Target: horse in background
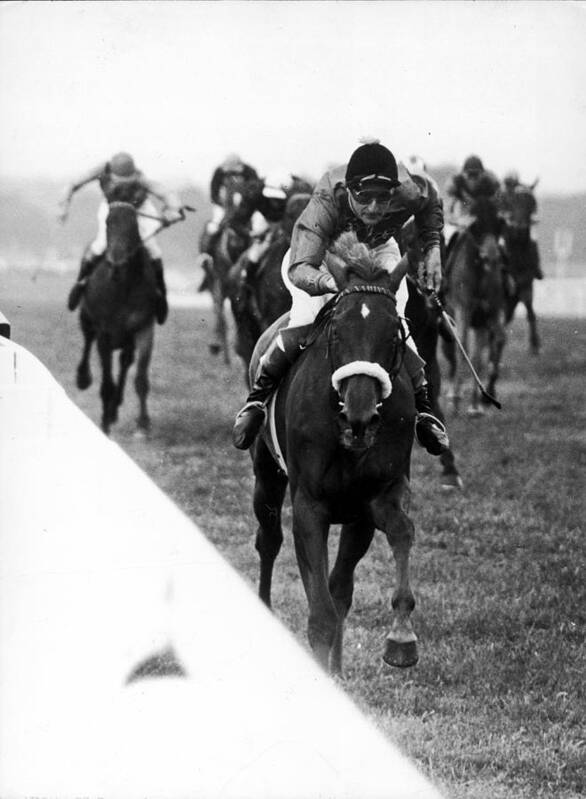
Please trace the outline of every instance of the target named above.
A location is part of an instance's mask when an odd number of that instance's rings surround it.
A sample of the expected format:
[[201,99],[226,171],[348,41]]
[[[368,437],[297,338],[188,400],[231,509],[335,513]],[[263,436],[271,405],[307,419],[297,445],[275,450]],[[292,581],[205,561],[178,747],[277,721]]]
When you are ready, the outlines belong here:
[[[118,417],[118,410],[122,403],[128,370],[136,357],[135,387],[140,406],[136,435],[147,435],[151,424],[147,406],[149,387],[148,373],[154,341],[155,310],[157,293],[155,275],[148,252],[141,242],[135,208],[129,203],[115,202],[110,204],[106,225],[107,245],[105,253],[89,277],[80,308],[79,318],[84,340],[82,358],[77,368],[76,381],[79,389],[85,390],[93,383],[89,364],[92,345],[96,341],[102,369],[102,379],[100,393],[102,404],[101,428],[107,435]],[[120,350],[118,379],[113,378],[113,352]]]
[[[402,325],[396,310],[395,292],[403,273],[391,275],[378,267],[374,255],[349,232],[340,237],[327,264],[341,291],[321,310],[308,337],[307,346],[281,384],[268,415],[274,420],[266,424],[252,448],[255,478],[254,509],[258,522],[256,548],[260,556],[260,598],[270,607],[273,566],[282,543],[281,511],[288,481],[290,485],[293,534],[297,559],[309,606],[308,639],[319,664],[337,675],[342,673],[343,627],[352,603],[355,567],[367,551],[377,528],[385,533],[397,564],[398,585],[392,597],[391,621],[383,656],[386,663],[404,668],[417,662],[417,641],[410,619],[415,602],[409,583],[409,555],[414,533],[408,513],[410,461],[416,415],[411,381],[402,367],[405,343]],[[251,363],[251,375],[276,332],[286,325],[286,314],[261,336]],[[328,533],[331,524],[342,524],[337,557],[328,577]]]
[[[408,299],[405,308],[405,315],[408,321],[410,331],[420,356],[424,359],[426,376],[429,386],[429,394],[434,414],[443,422],[446,418],[440,401],[441,391],[441,372],[438,359],[438,342],[440,335],[450,344],[452,336],[445,330],[437,305],[419,289],[415,276],[407,274]],[[441,484],[444,490],[460,489],[464,486],[457,466],[454,453],[451,448],[440,455],[439,459],[442,467]],[[419,263],[424,259],[413,219],[402,227],[399,244],[402,253],[409,252],[411,263]],[[443,258],[445,247],[442,239],[441,248]]]
[[508,199],[504,236],[509,268],[515,284],[513,292],[506,297],[505,324],[512,322],[517,305],[521,303],[525,306],[529,331],[529,349],[534,354],[538,354],[541,345],[536,316],[533,306],[533,280],[543,278],[540,266],[537,243],[531,236],[531,227],[537,206],[534,194],[535,183],[530,186],[519,185]]
[[[495,387],[499,376],[502,353],[506,340],[504,318],[505,311],[504,264],[499,242],[502,232],[503,221],[499,215],[496,205],[490,198],[478,198],[472,209],[474,221],[457,235],[456,241],[451,245],[447,256],[444,293],[445,304],[453,315],[457,335],[466,351],[472,339],[471,361],[479,377],[488,369],[488,393],[495,396]],[[462,354],[451,349],[449,357],[453,407],[457,413],[460,404],[464,360]],[[487,401],[475,383],[472,390],[471,401],[468,411],[470,415],[482,415]]]
[[227,322],[225,312],[225,302],[228,296],[228,277],[230,270],[249,245],[249,237],[250,221],[256,207],[262,188],[262,181],[245,181],[239,176],[231,176],[226,186],[225,205],[225,214],[219,233],[215,236],[211,254],[203,253],[199,256],[198,262],[204,272],[204,278],[199,291],[209,290],[212,297],[214,317],[214,326],[209,348],[213,356],[223,352],[225,363],[230,364]]
[[283,282],[281,274],[281,263],[290,246],[294,224],[311,198],[311,193],[294,193],[288,200],[283,219],[273,229],[268,249],[257,264],[247,263],[245,254],[241,257],[230,271],[228,279],[228,293],[236,326],[235,350],[248,368],[256,342],[260,336],[272,323],[291,307],[291,296]]

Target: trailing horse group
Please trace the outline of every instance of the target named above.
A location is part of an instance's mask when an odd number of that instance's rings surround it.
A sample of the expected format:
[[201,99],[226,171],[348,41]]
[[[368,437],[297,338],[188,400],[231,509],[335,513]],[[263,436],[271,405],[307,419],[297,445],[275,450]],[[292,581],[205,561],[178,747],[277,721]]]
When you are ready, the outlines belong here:
[[[449,396],[454,413],[460,410],[465,376],[474,375],[468,413],[479,416],[495,398],[507,328],[519,301],[526,305],[532,353],[541,345],[531,299],[537,246],[531,237],[531,190],[519,191],[519,205],[505,222],[493,202],[480,198],[474,203],[472,222],[447,245],[441,240],[443,280],[435,289],[421,281],[425,253],[416,219],[408,219],[396,236],[402,257],[391,270],[380,259],[380,247],[365,242],[358,228],[348,228],[331,242],[324,259],[333,286],[278,386],[261,409],[263,424],[250,449],[255,478],[253,505],[258,523],[256,545],[260,558],[259,594],[270,607],[273,566],[282,544],[281,509],[289,485],[292,507],[292,531],[298,563],[308,602],[308,638],[318,662],[333,673],[342,674],[343,627],[352,602],[355,569],[378,529],[387,536],[397,568],[397,584],[389,611],[389,631],[382,651],[385,663],[403,668],[417,662],[417,638],[410,619],[415,603],[409,581],[409,556],[414,526],[409,516],[410,460],[418,422],[425,414],[416,405],[411,377],[405,370],[406,339],[411,336],[424,363],[431,419],[442,425],[440,348],[448,367]],[[111,201],[107,212],[105,249],[86,281],[78,315],[85,343],[77,372],[77,386],[83,390],[91,384],[90,351],[96,341],[102,368],[102,428],[107,435],[117,419],[130,366],[136,361],[135,386],[140,406],[136,432],[146,436],[150,427],[147,402],[158,298],[157,272],[139,233],[139,211],[131,202]],[[261,257],[253,262],[247,257],[251,219],[262,183],[235,178],[226,185],[223,220],[213,243],[198,259],[205,278],[201,288],[213,297],[214,327],[209,352],[231,361],[225,305],[229,304],[235,324],[235,349],[244,364],[249,386],[257,379],[265,354],[290,323],[291,295],[282,278],[296,226],[312,197],[310,185],[289,195],[283,217],[273,225]],[[374,205],[392,202],[382,171],[356,191],[355,201]],[[444,489],[458,489],[463,485],[448,438],[439,449]],[[338,553],[331,573],[328,566],[328,532],[331,525],[341,525]],[[405,277],[408,295],[403,318],[397,307],[397,294]],[[119,351],[119,373],[113,377],[113,355]],[[174,222],[185,218],[185,205]],[[170,223],[161,216],[161,229]]]

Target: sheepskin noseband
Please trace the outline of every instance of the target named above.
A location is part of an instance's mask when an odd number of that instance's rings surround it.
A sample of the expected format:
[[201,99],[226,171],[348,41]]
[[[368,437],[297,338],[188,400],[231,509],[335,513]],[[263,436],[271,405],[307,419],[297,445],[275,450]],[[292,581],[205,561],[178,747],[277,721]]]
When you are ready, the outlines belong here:
[[388,398],[392,391],[392,383],[388,372],[380,365],[376,363],[367,361],[354,361],[338,368],[334,372],[331,379],[334,389],[339,393],[339,388],[343,380],[354,375],[363,374],[375,378],[380,382],[382,390],[382,399]]

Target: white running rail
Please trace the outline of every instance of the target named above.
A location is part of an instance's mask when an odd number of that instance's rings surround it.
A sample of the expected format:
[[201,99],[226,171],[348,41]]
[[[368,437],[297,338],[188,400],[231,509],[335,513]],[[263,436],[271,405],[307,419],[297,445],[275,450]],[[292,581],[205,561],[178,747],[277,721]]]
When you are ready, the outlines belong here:
[[[0,796],[15,799],[28,797],[153,799],[438,799],[439,793],[355,706],[268,611],[195,526],[74,404],[42,364],[28,352],[4,337],[0,342]],[[185,675],[149,677],[126,683],[136,666],[161,650],[173,651],[175,667]]]

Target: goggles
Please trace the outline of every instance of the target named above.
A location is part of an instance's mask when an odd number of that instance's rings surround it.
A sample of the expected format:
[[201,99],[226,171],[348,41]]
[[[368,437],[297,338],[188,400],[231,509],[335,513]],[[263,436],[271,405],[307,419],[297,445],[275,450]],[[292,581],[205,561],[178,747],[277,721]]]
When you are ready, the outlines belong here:
[[351,195],[356,202],[362,205],[369,205],[374,201],[378,204],[386,204],[390,201],[394,193],[394,188],[384,188],[378,187],[376,188],[350,188]]

